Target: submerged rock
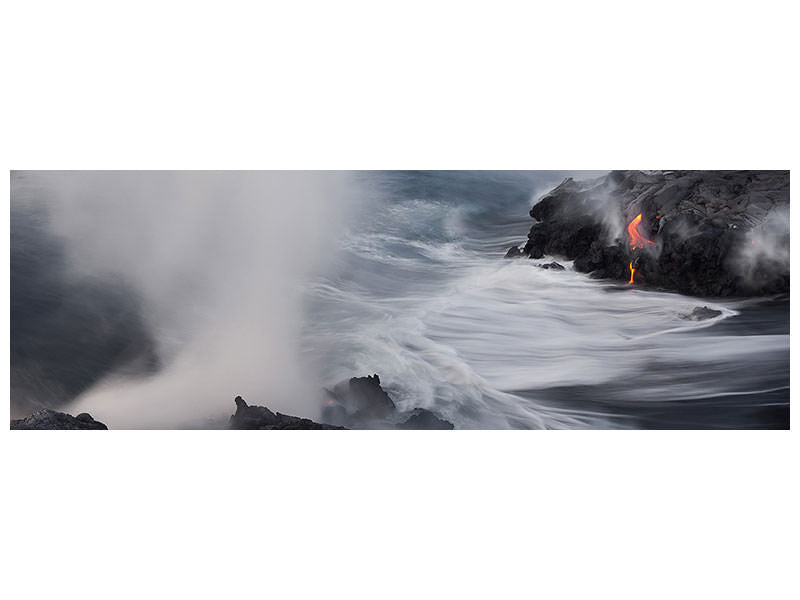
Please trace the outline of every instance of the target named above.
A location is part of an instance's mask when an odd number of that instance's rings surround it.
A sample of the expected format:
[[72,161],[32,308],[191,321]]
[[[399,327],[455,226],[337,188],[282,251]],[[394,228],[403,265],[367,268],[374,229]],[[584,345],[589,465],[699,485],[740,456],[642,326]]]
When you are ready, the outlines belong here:
[[49,409],[44,409],[22,419],[11,420],[10,427],[13,430],[108,430],[106,425],[96,420],[87,413],[82,413],[74,417],[68,414],[59,412]]
[[273,412],[264,406],[249,406],[241,396],[235,397],[236,413],[230,417],[230,428],[245,430],[280,430],[284,429],[307,430],[336,429],[345,429],[341,427],[318,423],[308,419]]
[[687,320],[698,321],[714,318],[721,315],[723,313],[719,310],[711,309],[706,306],[701,307],[695,307],[693,311],[688,314],[682,317]]
[[[574,269],[601,277],[627,281],[630,276],[629,265],[635,262],[636,273],[635,282],[701,296],[737,296],[782,293],[789,290],[788,223],[789,171],[614,171],[605,176],[586,182],[576,182],[569,177],[532,207],[530,214],[536,221],[521,252],[532,259],[548,255],[561,256],[574,261]],[[633,245],[627,229],[639,214],[635,229],[646,241]]]
[[553,262],[549,263],[538,265],[541,269],[551,270],[564,271],[566,267],[557,262]]

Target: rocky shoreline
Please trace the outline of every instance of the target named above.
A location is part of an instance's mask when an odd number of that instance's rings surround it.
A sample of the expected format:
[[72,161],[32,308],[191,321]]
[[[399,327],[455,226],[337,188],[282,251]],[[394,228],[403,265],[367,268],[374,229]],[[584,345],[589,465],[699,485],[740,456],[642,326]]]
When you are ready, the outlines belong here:
[[539,200],[531,209],[530,216],[536,220],[524,245],[510,248],[505,257],[539,259],[549,255],[573,260],[575,270],[610,279],[698,296],[755,296],[785,293],[789,291],[789,171],[613,171],[604,177],[584,182],[567,179]]
[[[309,419],[275,412],[264,406],[249,405],[240,395],[234,399],[236,410],[229,420],[229,429],[242,430],[340,430],[364,428],[371,429],[428,430],[453,430],[453,424],[422,408],[416,408],[409,412],[400,412],[386,391],[380,386],[380,377],[376,374],[368,377],[356,377],[339,384],[332,390],[326,390],[323,412],[323,418],[331,423],[319,423]],[[45,409],[23,419],[11,420],[11,430],[107,430],[108,426],[95,420],[87,413],[80,414],[76,417],[49,409]]]
[[105,424],[97,421],[87,413],[82,413],[76,416],[74,416],[49,409],[43,409],[27,417],[20,419],[12,419],[10,425],[10,429],[15,430],[106,430],[109,428]]
[[342,427],[319,423],[303,418],[273,412],[268,408],[261,406],[249,406],[241,396],[237,396],[234,401],[236,406],[236,413],[229,418],[229,429],[246,430],[303,430],[346,429]]
[[375,374],[367,377],[355,377],[336,386],[331,390],[326,390],[327,396],[322,416],[326,421],[351,428],[390,429],[454,429],[453,424],[439,417],[427,409],[417,408],[409,412],[401,411],[381,385],[379,376]]

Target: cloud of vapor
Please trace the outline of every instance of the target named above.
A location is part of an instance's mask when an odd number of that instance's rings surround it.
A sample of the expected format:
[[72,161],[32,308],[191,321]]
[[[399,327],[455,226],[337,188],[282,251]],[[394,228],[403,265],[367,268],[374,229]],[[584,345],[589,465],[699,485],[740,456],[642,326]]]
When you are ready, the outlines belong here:
[[123,281],[137,291],[148,328],[155,338],[162,367],[154,376],[110,376],[82,395],[68,409],[74,413],[86,411],[113,427],[170,427],[221,424],[232,411],[234,395],[285,413],[315,417],[318,410],[318,381],[299,361],[298,335],[302,322],[301,292],[304,281],[322,262],[355,194],[347,174],[323,172],[70,172],[42,174],[54,232],[67,242],[69,267],[76,276]]
[[768,279],[789,272],[790,252],[789,238],[790,228],[789,205],[773,208],[766,216],[763,222],[749,230],[745,236],[743,243],[734,257],[734,266],[738,273],[749,283],[757,285],[759,280]]

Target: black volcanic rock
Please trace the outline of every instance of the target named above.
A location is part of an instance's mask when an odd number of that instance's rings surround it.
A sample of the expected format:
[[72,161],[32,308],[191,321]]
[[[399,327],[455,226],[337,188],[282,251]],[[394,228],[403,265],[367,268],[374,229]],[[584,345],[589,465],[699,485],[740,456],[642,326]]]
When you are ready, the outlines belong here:
[[564,271],[565,267],[556,261],[549,263],[538,265],[541,269],[549,270]]
[[241,396],[235,397],[236,413],[230,417],[230,428],[235,429],[239,429],[252,430],[272,426],[278,422],[277,415],[267,408],[260,406],[249,406]]
[[520,258],[524,256],[523,252],[522,252],[518,246],[513,246],[508,249],[507,253],[505,254],[504,258]]
[[[561,256],[574,261],[575,270],[599,277],[628,281],[631,262],[636,269],[635,283],[703,296],[730,296],[761,295],[787,292],[789,287],[788,230],[789,176],[788,171],[613,171],[606,176],[586,182],[576,182],[569,178],[543,197],[529,212],[535,221],[521,254],[537,259],[547,255]],[[632,248],[625,226],[639,214],[643,215],[637,231],[655,244]]]
[[706,305],[702,307],[695,307],[693,311],[683,317],[687,320],[698,321],[714,318],[722,314],[722,312],[718,310],[708,308]]
[[317,423],[308,419],[273,412],[266,407],[258,406],[250,406],[238,395],[235,399],[236,413],[230,417],[230,428],[248,430],[312,430],[345,429],[341,427]]
[[271,426],[262,428],[265,429],[298,430],[342,430],[347,429],[344,427],[315,422],[309,419],[276,413],[277,423]]
[[348,382],[338,384],[330,394],[337,404],[342,407],[347,414],[364,421],[390,418],[396,411],[395,404],[381,386],[379,376],[377,374],[366,377],[353,377]]
[[10,427],[13,430],[108,430],[106,425],[93,419],[88,413],[82,413],[74,417],[68,414],[55,411],[48,409],[43,409],[23,419],[11,420]]
[[451,423],[438,417],[432,412],[425,409],[415,409],[410,417],[398,425],[398,429],[415,430],[453,430],[455,426]]
[[331,390],[327,391],[326,403],[323,409],[323,418],[329,422],[344,425],[350,428],[390,429],[454,429],[453,424],[440,418],[428,410],[419,408],[408,411],[400,411],[389,395],[381,386],[379,376],[377,374],[366,377],[356,377],[338,384]]

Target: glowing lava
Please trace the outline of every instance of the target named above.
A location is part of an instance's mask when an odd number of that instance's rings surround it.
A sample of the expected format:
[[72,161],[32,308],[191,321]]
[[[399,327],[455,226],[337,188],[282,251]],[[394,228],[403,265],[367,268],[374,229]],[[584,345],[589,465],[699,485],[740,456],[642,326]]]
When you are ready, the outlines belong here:
[[633,264],[631,261],[629,264],[630,272],[631,272],[629,284],[633,284],[634,282],[634,275],[637,269],[633,268]]
[[628,224],[627,229],[630,239],[630,244],[631,250],[638,248],[644,248],[646,244],[655,245],[655,242],[649,240],[640,234],[638,230],[638,227],[642,219],[642,214],[640,213]]

